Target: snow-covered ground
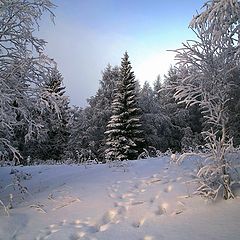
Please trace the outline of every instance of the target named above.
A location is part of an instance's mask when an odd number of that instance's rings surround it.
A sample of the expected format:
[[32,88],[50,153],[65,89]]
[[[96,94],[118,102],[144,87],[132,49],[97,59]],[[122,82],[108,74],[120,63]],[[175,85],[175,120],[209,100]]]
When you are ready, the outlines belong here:
[[[180,166],[169,163],[169,157],[163,157],[154,159],[131,161],[127,167],[109,167],[109,165],[92,165],[87,167],[74,165],[39,166],[21,167],[15,169],[31,174],[21,183],[28,188],[29,195],[22,201],[21,194],[13,194],[13,202],[14,208],[10,210],[10,217],[6,215],[1,207],[0,212],[0,240],[6,240],[10,239],[23,240],[63,239],[70,240],[76,240],[80,239],[87,240],[159,240],[204,240],[236,240],[240,239],[240,198],[226,201],[220,200],[214,203],[206,202],[202,198],[192,195],[195,186],[188,183],[196,170],[196,158],[190,158]],[[9,184],[14,174],[10,174],[11,167],[1,167],[0,172],[0,186],[5,186]],[[11,186],[6,189],[0,189],[0,199],[7,203],[10,194],[13,190]]]

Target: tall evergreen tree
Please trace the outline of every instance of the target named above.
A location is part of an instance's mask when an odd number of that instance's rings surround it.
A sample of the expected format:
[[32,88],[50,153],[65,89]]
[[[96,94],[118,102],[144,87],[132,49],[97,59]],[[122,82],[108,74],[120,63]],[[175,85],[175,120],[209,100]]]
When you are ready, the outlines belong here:
[[141,148],[143,143],[143,139],[141,137],[142,132],[141,128],[140,117],[140,110],[137,101],[136,82],[135,78],[127,52],[126,51],[122,60],[120,70],[120,77],[117,86],[115,90],[115,95],[112,104],[112,108],[113,114],[110,119],[107,126],[107,130],[105,133],[107,137],[106,140],[106,144],[107,148],[105,152],[106,159],[110,159],[112,160],[117,159],[121,160],[128,159],[136,159],[137,156]]
[[169,141],[169,148],[179,151],[184,150],[189,150],[189,147],[194,148],[198,145],[202,144],[201,134],[200,133],[202,129],[202,123],[201,125],[202,116],[198,105],[191,106],[186,109],[186,104],[182,103],[180,104],[175,100],[174,95],[175,94],[174,90],[174,86],[177,82],[179,73],[176,68],[170,67],[168,74],[164,78],[164,82],[161,90],[160,90],[158,95],[161,106],[162,106],[164,115],[170,119],[172,125],[171,129],[171,133],[168,137]]
[[68,142],[69,132],[68,125],[70,114],[69,100],[67,96],[65,96],[65,88],[63,85],[63,78],[61,74],[57,69],[53,69],[50,75],[46,80],[44,84],[42,97],[45,101],[48,107],[42,114],[42,121],[43,127],[45,131],[45,136],[42,137],[42,139],[38,140],[38,150],[32,149],[35,151],[31,155],[38,157],[44,160],[47,159],[52,159],[59,160],[63,155],[66,148]]
[[105,149],[105,133],[107,124],[112,114],[111,105],[114,95],[114,90],[118,81],[119,77],[119,67],[117,66],[112,67],[109,63],[106,68],[103,70],[99,88],[96,94],[89,99],[88,100],[89,105],[84,109],[75,109],[70,123],[71,127],[70,131],[71,131],[69,146],[68,145],[69,150],[68,151],[70,155],[74,155],[75,151],[82,152],[91,152],[92,155],[100,161],[104,161],[105,159],[104,153]]
[[160,98],[162,86],[161,79],[160,75],[158,75],[156,80],[154,81],[153,86],[153,90],[155,95],[156,95],[155,97],[159,100]]
[[118,81],[119,77],[119,66],[112,67],[109,63],[102,73],[102,78],[100,81],[100,86],[95,96],[89,99],[88,102],[90,106],[86,111],[89,118],[89,125],[90,123],[88,134],[89,132],[90,137],[91,149],[100,161],[104,160],[105,142],[105,133],[107,124],[112,114],[111,106],[114,96],[114,90]]
[[[143,134],[147,148],[149,146],[149,150],[154,149],[150,147],[153,147],[163,152],[165,152],[169,148],[171,148],[170,141],[170,137],[172,134],[172,124],[169,117],[163,113],[163,109],[161,103],[160,95],[157,94],[160,87],[160,83],[158,78],[154,85],[154,91],[151,87],[148,82],[145,82],[140,92],[139,105],[142,111],[142,116]],[[154,151],[149,151],[150,155],[154,156]]]
[[52,119],[48,123],[48,139],[49,143],[48,147],[49,151],[49,156],[54,159],[58,160],[62,157],[66,148],[68,141],[69,133],[68,122],[69,124],[70,114],[69,100],[65,93],[65,86],[63,86],[63,78],[60,72],[56,68],[52,73],[52,74],[46,86],[48,92],[54,96],[56,100],[56,105],[50,114],[52,115]]

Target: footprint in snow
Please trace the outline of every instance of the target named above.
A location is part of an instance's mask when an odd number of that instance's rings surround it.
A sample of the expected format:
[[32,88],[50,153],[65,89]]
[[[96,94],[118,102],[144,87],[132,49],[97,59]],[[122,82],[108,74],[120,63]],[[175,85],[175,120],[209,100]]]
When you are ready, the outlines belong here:
[[126,214],[127,214],[129,210],[129,206],[127,204],[126,206],[122,206],[118,208],[118,213],[122,215],[122,217],[126,218]]
[[167,213],[167,209],[169,208],[169,204],[167,203],[162,203],[162,204],[157,207],[159,208],[155,211],[155,215],[159,216]]
[[87,234],[93,234],[100,231],[101,229],[95,223],[90,221],[90,219],[84,221],[80,219],[78,219],[72,222],[68,222],[65,220],[62,221],[57,224],[52,224],[45,228],[44,230],[40,231],[40,234],[34,239],[37,240],[42,240],[49,239],[49,238],[51,235],[60,231],[65,231],[66,229],[70,229],[70,232],[74,232],[77,228],[77,232],[71,234],[69,237],[70,240],[76,240],[84,238],[90,239],[92,239],[88,237]]
[[173,188],[173,186],[172,185],[168,185],[165,189],[164,187],[164,192],[167,193],[171,192]]
[[113,224],[118,224],[120,221],[120,217],[123,213],[123,210],[120,209],[124,209],[124,207],[120,207],[119,209],[111,209],[107,211],[96,225],[97,230],[98,232],[102,232],[108,230],[112,223]]
[[164,209],[160,206],[157,207],[159,208],[155,211],[155,215],[159,216],[165,214],[166,213],[165,209]]
[[141,218],[141,219],[133,223],[132,226],[136,228],[139,228],[143,225],[146,220],[146,218]]
[[117,216],[118,216],[118,211],[115,209],[111,209],[107,211],[103,216],[101,222],[104,224],[111,223],[115,221]]
[[152,204],[157,200],[160,198],[160,193],[158,193],[158,194],[151,198],[150,197],[150,201],[148,201]]

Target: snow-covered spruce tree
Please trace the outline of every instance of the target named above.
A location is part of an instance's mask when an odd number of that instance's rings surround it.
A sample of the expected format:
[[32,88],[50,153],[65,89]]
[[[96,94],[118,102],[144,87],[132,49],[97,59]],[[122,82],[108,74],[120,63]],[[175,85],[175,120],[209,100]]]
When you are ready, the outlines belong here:
[[[168,72],[164,77],[164,80],[161,86],[159,84],[155,91],[158,97],[157,97],[162,113],[168,121],[168,124],[165,124],[163,130],[160,131],[164,140],[165,146],[169,146],[165,150],[165,151],[169,148],[173,150],[178,152],[182,151],[189,150],[189,148],[193,148],[201,142],[199,137],[201,130],[201,121],[200,123],[201,115],[198,106],[192,106],[186,109],[185,104],[178,104],[174,97],[174,85],[178,77],[178,71],[171,66]],[[192,135],[190,139],[189,132],[192,132]]]
[[140,110],[138,106],[137,100],[136,83],[135,78],[129,59],[127,52],[126,51],[122,60],[120,70],[120,77],[115,90],[114,97],[112,104],[112,115],[109,122],[108,122],[106,134],[106,145],[105,156],[107,160],[128,160],[136,159],[142,147],[143,143],[142,133],[140,119]]
[[148,82],[144,82],[143,86],[140,91],[139,98],[139,106],[141,110],[142,114],[141,121],[142,122],[143,136],[147,147],[151,146],[156,148],[159,149],[157,138],[158,138],[157,133],[157,129],[155,128],[155,124],[157,121],[157,125],[161,125],[160,124],[157,120],[157,117],[160,116],[159,118],[161,118],[159,106],[155,100],[154,97],[154,92],[152,88]]
[[233,182],[231,164],[227,155],[231,151],[232,143],[227,126],[228,126],[229,112],[228,104],[229,100],[229,91],[231,84],[232,71],[239,68],[239,55],[240,51],[238,31],[239,31],[239,21],[240,11],[239,2],[235,0],[214,0],[206,2],[203,12],[192,19],[190,26],[196,34],[198,41],[189,41],[185,44],[183,44],[183,48],[176,50],[177,54],[179,73],[175,96],[177,100],[190,106],[197,104],[202,108],[202,112],[205,119],[205,130],[203,134],[210,152],[204,165],[198,172],[198,176],[201,184],[197,191],[200,194],[209,198],[216,198],[221,189],[223,192],[223,198],[228,199],[234,197],[231,187]]
[[160,82],[155,84],[159,84],[154,90],[151,87],[148,82],[145,82],[140,92],[139,97],[139,106],[142,112],[141,122],[142,122],[143,135],[145,142],[146,147],[149,151],[150,156],[154,156],[154,148],[163,152],[164,152],[171,147],[170,144],[169,137],[172,136],[172,132],[173,128],[169,117],[163,114],[163,110],[160,99],[158,97],[157,93],[160,87]]
[[16,0],[12,1],[6,0],[2,0],[0,4],[0,111],[0,154],[2,159],[6,159],[19,161],[20,155],[13,143],[14,129],[21,128],[24,124],[24,141],[30,139],[35,132],[36,134],[42,125],[37,120],[32,117],[33,112],[32,109],[41,108],[41,92],[38,87],[44,80],[52,66],[52,60],[48,58],[42,53],[45,45],[45,41],[34,36],[34,30],[38,28],[38,23],[43,13],[48,12],[53,17],[51,10],[54,6],[49,0],[41,0],[37,1],[25,0]]
[[88,129],[90,125],[89,122],[85,109],[84,109],[74,106],[71,110],[71,115],[69,125],[70,132],[69,141],[68,143],[66,157],[71,159],[75,161],[76,162],[81,162],[82,160],[80,157],[82,151],[86,151],[88,150],[89,142],[89,137],[87,133],[87,129]]
[[90,106],[90,109],[86,110],[89,116],[89,121],[90,125],[88,129],[88,135],[90,135],[90,144],[91,144],[90,148],[94,153],[100,161],[104,161],[105,158],[104,153],[106,147],[105,142],[105,136],[104,132],[106,131],[106,127],[112,113],[111,104],[113,100],[114,96],[114,90],[119,79],[119,66],[112,67],[109,63],[102,73],[102,78],[100,81],[100,86],[95,96],[94,96],[87,100]]
[[60,72],[55,68],[50,72],[49,76],[43,84],[42,91],[42,98],[45,103],[47,107],[41,115],[43,128],[45,132],[44,136],[40,139],[35,139],[32,143],[38,146],[38,149],[32,149],[31,155],[40,159],[45,160],[50,159],[59,160],[62,158],[67,146],[69,134],[69,127],[68,125],[70,117],[70,113],[69,100],[65,93],[65,86],[63,86],[63,78]]
[[119,78],[119,70],[118,66],[112,67],[109,63],[102,73],[102,78],[100,81],[100,85],[96,95],[91,97],[88,101],[89,105],[84,109],[77,109],[72,112],[74,112],[71,119],[70,130],[71,132],[69,145],[68,149],[69,155],[76,159],[75,151],[82,152],[91,152],[92,156],[94,156],[100,161],[105,161],[104,151],[105,149],[105,137],[104,132],[106,131],[106,127],[111,115],[112,115],[111,104],[114,96],[114,90]]

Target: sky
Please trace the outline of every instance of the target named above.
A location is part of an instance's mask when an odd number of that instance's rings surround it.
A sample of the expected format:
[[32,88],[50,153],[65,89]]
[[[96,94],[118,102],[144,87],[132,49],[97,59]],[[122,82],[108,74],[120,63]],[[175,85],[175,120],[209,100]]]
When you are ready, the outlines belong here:
[[159,74],[162,78],[167,72],[171,64],[174,64],[174,53],[166,50],[173,50],[181,47],[182,42],[194,38],[194,33],[187,27],[196,11],[200,11],[201,7],[205,1],[201,0],[100,0],[55,0],[52,2],[58,6],[54,9],[55,19],[55,24],[52,24],[49,18],[45,17],[42,22],[40,28],[40,37],[47,41],[46,53],[57,62],[60,71],[64,78],[64,84],[66,87],[66,92],[70,97],[70,101],[72,105],[83,107],[87,105],[87,99],[95,94],[99,86],[99,81],[101,80],[102,72],[108,64],[114,65],[120,65],[124,52],[128,52],[135,76],[142,83],[147,80],[152,84]]

